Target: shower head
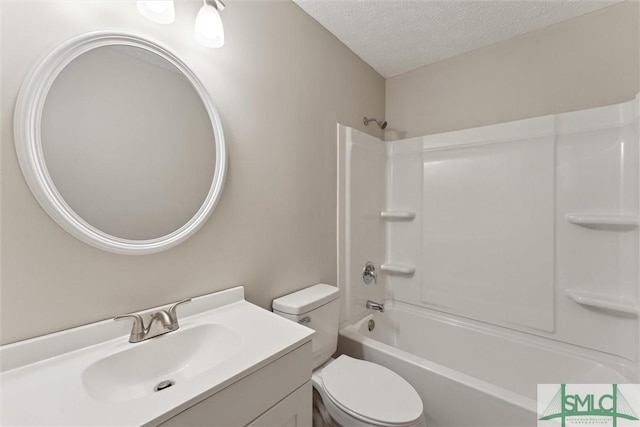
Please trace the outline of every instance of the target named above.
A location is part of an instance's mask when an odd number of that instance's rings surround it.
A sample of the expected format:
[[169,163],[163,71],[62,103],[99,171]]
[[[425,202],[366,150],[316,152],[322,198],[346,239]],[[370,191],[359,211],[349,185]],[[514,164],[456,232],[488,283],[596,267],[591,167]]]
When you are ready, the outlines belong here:
[[378,120],[374,118],[370,118],[364,117],[363,122],[366,127],[369,123],[369,122],[374,121],[383,131],[387,126],[387,121],[382,120]]

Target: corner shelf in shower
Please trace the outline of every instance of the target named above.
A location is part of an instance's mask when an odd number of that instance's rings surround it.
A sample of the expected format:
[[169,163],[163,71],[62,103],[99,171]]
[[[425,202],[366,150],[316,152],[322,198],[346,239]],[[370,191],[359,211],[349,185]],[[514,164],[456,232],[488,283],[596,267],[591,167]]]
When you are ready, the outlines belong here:
[[638,216],[632,215],[608,214],[569,213],[565,215],[565,219],[569,222],[578,225],[586,227],[613,228],[637,228],[640,223]]
[[409,275],[413,275],[415,272],[415,267],[411,265],[400,264],[394,263],[385,263],[380,266],[380,270],[384,272],[392,274]]
[[380,211],[380,216],[383,220],[392,221],[412,221],[415,217],[417,213],[410,211]]
[[639,308],[633,301],[621,296],[611,296],[595,292],[572,289],[567,289],[565,292],[566,296],[573,301],[581,305],[591,307],[607,310],[635,317],[637,317],[639,313]]

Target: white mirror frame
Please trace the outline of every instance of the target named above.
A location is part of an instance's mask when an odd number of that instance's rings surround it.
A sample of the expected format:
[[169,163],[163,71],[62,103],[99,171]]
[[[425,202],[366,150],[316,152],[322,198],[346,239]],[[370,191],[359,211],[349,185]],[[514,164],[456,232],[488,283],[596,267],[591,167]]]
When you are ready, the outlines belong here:
[[[227,157],[221,120],[208,92],[200,80],[186,64],[167,49],[143,36],[119,30],[104,30],[79,35],[63,43],[42,58],[32,69],[25,79],[17,100],[14,119],[14,137],[19,163],[27,183],[38,202],[52,219],[76,238],[99,249],[120,254],[141,255],[154,253],[168,249],[184,241],[194,234],[210,216],[220,197],[225,180]],[[70,62],[87,51],[108,45],[123,45],[141,48],[156,54],[173,64],[190,82],[201,98],[211,120],[215,143],[215,171],[210,189],[202,205],[193,217],[176,231],[161,237],[145,240],[133,240],[117,237],[103,232],[85,221],[69,206],[57,190],[47,169],[42,148],[40,126],[45,99],[55,79]]]

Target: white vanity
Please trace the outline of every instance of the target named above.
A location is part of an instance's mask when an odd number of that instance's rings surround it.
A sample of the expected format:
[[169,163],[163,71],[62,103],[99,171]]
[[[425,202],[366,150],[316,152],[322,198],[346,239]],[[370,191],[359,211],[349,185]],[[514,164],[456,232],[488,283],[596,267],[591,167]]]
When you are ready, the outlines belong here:
[[[237,287],[193,299],[191,303],[178,309],[180,329],[137,343],[129,343],[130,323],[108,320],[0,347],[0,400],[2,425],[129,426],[246,426],[311,426],[311,330],[275,315],[244,300],[244,288]],[[145,317],[157,308],[140,313]]]

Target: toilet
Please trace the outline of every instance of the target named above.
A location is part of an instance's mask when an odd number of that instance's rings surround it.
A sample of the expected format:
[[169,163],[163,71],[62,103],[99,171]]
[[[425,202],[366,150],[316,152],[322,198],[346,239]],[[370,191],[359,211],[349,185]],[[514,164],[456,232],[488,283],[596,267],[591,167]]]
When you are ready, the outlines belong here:
[[339,288],[324,284],[318,284],[274,300],[272,306],[274,313],[309,327],[316,331],[312,339],[313,370],[312,381],[314,392],[314,427],[325,425],[395,427],[425,426],[422,401],[414,388],[399,375],[385,367],[369,362],[341,355],[335,359],[331,358],[337,347],[339,320]]

